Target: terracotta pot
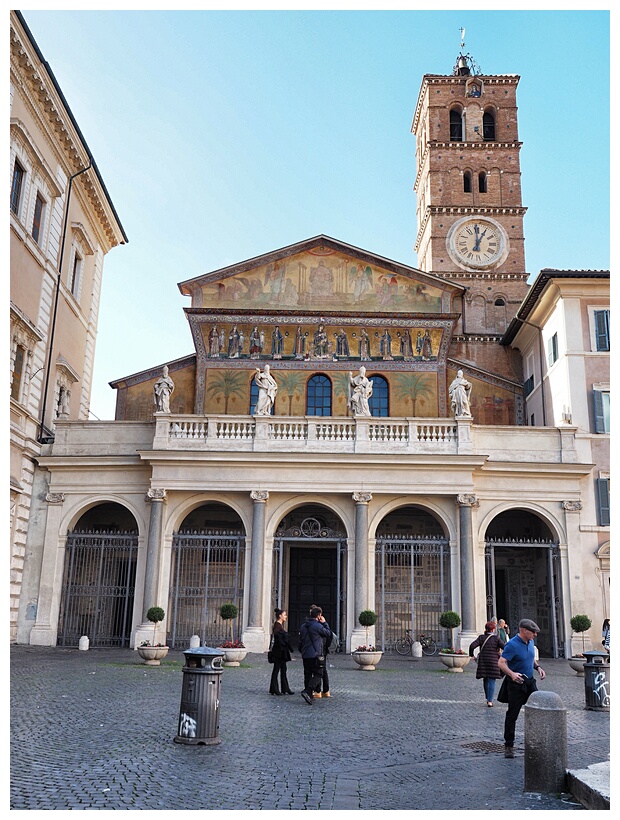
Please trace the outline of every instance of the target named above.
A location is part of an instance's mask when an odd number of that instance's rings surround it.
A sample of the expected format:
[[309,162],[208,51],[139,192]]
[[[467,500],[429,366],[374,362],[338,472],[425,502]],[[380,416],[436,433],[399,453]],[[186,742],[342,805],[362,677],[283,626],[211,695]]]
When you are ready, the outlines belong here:
[[463,667],[468,665],[471,659],[468,655],[452,654],[440,653],[439,657],[442,663],[447,667],[449,672],[463,673]]
[[351,653],[354,660],[359,666],[361,671],[373,671],[381,659],[382,655],[382,651],[355,651]]
[[160,660],[166,656],[169,650],[169,647],[140,646],[136,648],[139,655],[143,660],[146,665],[156,666],[160,665]]

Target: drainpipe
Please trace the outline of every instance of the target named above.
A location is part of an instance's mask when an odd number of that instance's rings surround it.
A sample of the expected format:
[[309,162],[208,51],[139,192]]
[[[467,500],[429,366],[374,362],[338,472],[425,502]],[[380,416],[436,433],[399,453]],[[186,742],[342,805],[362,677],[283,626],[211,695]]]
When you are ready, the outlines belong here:
[[46,443],[49,437],[43,434],[45,429],[44,423],[51,368],[54,339],[61,280],[61,276],[65,244],[69,214],[69,207],[73,181],[76,177],[90,169],[93,163],[92,157],[89,156],[89,165],[71,176],[69,180],[62,237],[58,270],[58,275],[56,283],[53,314],[50,332],[48,351],[49,350],[47,363],[42,407],[39,425],[39,431],[37,439],[38,443]]

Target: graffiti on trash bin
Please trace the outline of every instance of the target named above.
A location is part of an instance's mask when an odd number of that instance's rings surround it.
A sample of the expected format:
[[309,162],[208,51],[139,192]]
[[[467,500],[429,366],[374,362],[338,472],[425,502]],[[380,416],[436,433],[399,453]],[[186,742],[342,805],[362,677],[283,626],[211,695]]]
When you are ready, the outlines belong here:
[[196,732],[197,722],[195,720],[185,713],[181,713],[179,723],[179,737],[185,737],[192,738],[196,737]]
[[596,673],[593,676],[592,692],[598,699],[602,707],[603,706],[610,706],[610,694],[608,690],[609,680],[608,682],[606,672]]

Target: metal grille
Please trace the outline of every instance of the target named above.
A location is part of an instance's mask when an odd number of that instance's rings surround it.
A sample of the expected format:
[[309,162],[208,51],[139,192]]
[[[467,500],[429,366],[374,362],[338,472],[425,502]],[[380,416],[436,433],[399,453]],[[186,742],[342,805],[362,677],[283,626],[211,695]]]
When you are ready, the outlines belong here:
[[129,645],[133,609],[138,537],[134,532],[75,530],[68,533],[67,538],[59,623],[58,642],[59,646],[77,646],[81,636],[87,636],[92,647],[121,647]]
[[449,608],[450,594],[450,561],[448,540],[441,536],[409,537],[386,535],[376,539],[376,606],[378,618],[375,630],[376,641],[381,641],[383,651],[391,651],[396,641],[410,629],[414,638],[422,634],[432,637],[439,645],[443,645],[448,637],[438,623],[441,612]]
[[173,539],[169,599],[169,619],[167,641],[171,647],[188,647],[192,635],[199,635],[202,645],[217,645],[231,638],[229,624],[219,618],[219,607],[225,603],[233,603],[238,607],[239,613],[234,626],[236,630],[233,638],[239,638],[243,620],[243,580],[245,537],[240,532],[209,529],[175,533]]

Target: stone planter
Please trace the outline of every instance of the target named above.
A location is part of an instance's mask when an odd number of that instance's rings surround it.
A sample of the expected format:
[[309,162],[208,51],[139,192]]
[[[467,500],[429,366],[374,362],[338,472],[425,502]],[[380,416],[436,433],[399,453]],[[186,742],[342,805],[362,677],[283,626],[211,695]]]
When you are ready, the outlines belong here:
[[383,652],[381,651],[355,651],[350,654],[362,671],[373,671],[378,663],[380,662]]
[[223,666],[239,666],[241,661],[244,659],[248,651],[246,648],[232,648],[218,647],[224,653]]
[[169,651],[169,647],[140,646],[136,648],[139,655],[143,660],[146,665],[156,666],[160,665],[161,659],[165,657]]
[[584,676],[584,665],[586,662],[586,658],[571,657],[567,659],[570,667],[572,669],[577,673],[577,675]]
[[471,659],[468,655],[439,653],[439,657],[442,663],[447,667],[449,672],[461,673],[463,672],[463,668],[468,665]]

